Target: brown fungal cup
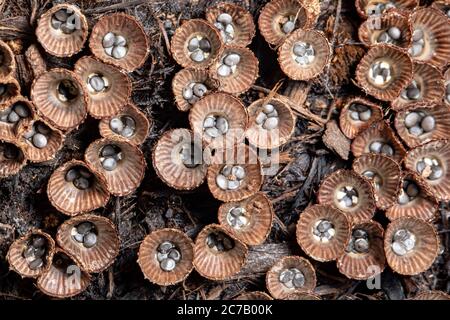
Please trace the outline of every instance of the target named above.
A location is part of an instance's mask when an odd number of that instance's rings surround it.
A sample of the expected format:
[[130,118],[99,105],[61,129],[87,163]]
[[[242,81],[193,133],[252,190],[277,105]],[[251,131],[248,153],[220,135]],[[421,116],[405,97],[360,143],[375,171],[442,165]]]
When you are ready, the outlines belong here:
[[145,278],[152,282],[161,286],[166,286],[178,283],[186,279],[193,269],[194,249],[194,245],[191,239],[184,233],[176,229],[165,228],[154,231],[145,237],[144,241],[140,245],[138,256],[138,263],[143,273]]
[[385,269],[386,259],[384,254],[383,237],[384,229],[378,222],[370,221],[364,223],[353,225],[352,234],[350,241],[344,254],[338,258],[337,263],[340,272],[351,279],[364,280],[380,274]]
[[448,0],[435,0],[431,5],[431,7],[440,11],[444,14],[449,18],[450,18],[449,12],[448,11],[450,8],[450,1]]
[[17,174],[26,163],[27,160],[24,154],[22,147],[18,144],[17,140],[6,137],[0,137],[0,179],[11,176]]
[[277,46],[283,42],[287,36],[291,34],[296,28],[306,29],[312,27],[314,23],[309,14],[309,13],[300,1],[292,0],[272,0],[266,4],[260,13],[258,21],[258,26],[261,33],[265,39],[269,44]]
[[72,297],[81,293],[88,287],[91,279],[89,274],[86,272],[81,270],[80,267],[73,257],[60,248],[56,248],[50,268],[39,277],[37,281],[37,288],[45,294],[52,297],[59,298],[59,299]]
[[358,134],[369,127],[373,123],[382,120],[383,116],[383,111],[380,106],[368,100],[361,97],[355,97],[346,101],[340,113],[339,120],[340,129],[341,129],[345,136],[351,139],[355,138]]
[[274,264],[266,274],[266,286],[271,295],[276,299],[282,299],[291,294],[296,293],[312,291],[316,285],[316,279],[315,270],[308,260],[299,256],[286,256]]
[[385,210],[395,204],[400,190],[400,182],[401,170],[399,165],[395,161],[388,157],[378,154],[367,154],[361,156],[354,160],[352,168],[356,172],[365,178],[371,181],[373,187],[375,200],[376,204],[379,209]]
[[408,171],[404,171],[401,178],[401,188],[396,203],[385,212],[387,218],[392,221],[399,218],[409,216],[425,220],[426,221],[432,221],[437,218],[438,207],[438,203],[427,185],[416,172]]
[[106,181],[106,185],[109,192],[114,195],[121,196],[127,195],[135,191],[141,183],[145,173],[146,163],[142,151],[137,147],[123,140],[103,138],[95,141],[88,147],[85,153],[85,161],[91,169],[104,177]]
[[427,63],[423,63],[415,62],[413,68],[414,72],[412,81],[391,104],[392,109],[397,110],[402,110],[411,105],[419,102],[426,103],[437,103],[441,102],[444,95],[444,79],[439,69]]
[[35,229],[32,230],[22,237],[14,241],[10,247],[6,257],[11,269],[16,272],[22,277],[27,277],[36,278],[49,269],[52,262],[53,255],[55,250],[55,243],[50,235],[40,230]]
[[283,42],[278,51],[278,61],[283,72],[290,78],[294,80],[308,80],[316,77],[322,72],[329,61],[331,56],[331,48],[327,39],[323,33],[319,31],[311,29],[307,30],[300,29],[295,31]]
[[299,292],[297,293],[293,293],[288,295],[283,299],[286,300],[308,300],[313,301],[322,300],[320,296],[316,294],[309,292]]
[[366,19],[371,16],[376,16],[382,14],[386,12],[390,12],[390,10],[397,9],[401,11],[410,11],[416,8],[419,4],[419,0],[356,0],[355,5],[358,13],[362,18]]
[[255,291],[251,292],[246,292],[241,294],[233,300],[257,300],[261,301],[266,300],[273,300],[273,298],[271,296],[264,292],[258,291]]
[[207,167],[203,160],[203,150],[201,140],[194,135],[190,130],[178,128],[164,133],[155,145],[152,158],[153,162],[153,166],[157,174],[161,180],[171,187],[181,190],[189,190],[194,189],[202,184],[206,176],[207,171]]
[[207,21],[199,19],[191,19],[184,22],[181,26],[176,29],[171,41],[171,49],[172,55],[176,62],[185,68],[204,69],[211,65],[216,58],[221,54],[223,47],[223,43],[220,35],[216,28]]
[[56,238],[58,245],[75,259],[79,264],[82,270],[91,273],[98,273],[104,270],[112,264],[119,252],[120,243],[118,234],[115,225],[108,219],[104,217],[92,214],[84,214],[69,219],[59,226]]
[[[263,181],[262,168],[259,159],[254,151],[244,144],[238,144],[230,147],[226,146],[216,148],[212,143],[206,151],[205,157],[209,163],[207,175],[207,182],[209,189],[214,197],[219,200],[226,202],[235,201],[240,201],[249,197],[255,194],[259,191]],[[214,154],[209,160],[207,156]]]
[[391,158],[398,163],[400,163],[407,152],[392,130],[385,121],[380,121],[375,123],[355,137],[351,146],[351,150],[355,157],[359,157],[363,154],[371,153],[382,154]]
[[119,69],[113,66],[105,64],[92,57],[87,56],[79,59],[75,65],[75,71],[80,77],[88,95],[91,97],[87,108],[90,115],[96,118],[110,117],[120,112],[126,105],[131,94],[131,82],[128,76]]
[[218,90],[229,93],[238,94],[245,92],[253,85],[258,76],[258,68],[259,62],[251,50],[247,48],[235,46],[226,46],[222,52],[210,67],[210,77],[218,82],[219,85]]
[[412,27],[408,16],[398,11],[390,11],[381,15],[370,16],[367,20],[360,25],[358,32],[359,40],[369,47],[381,43],[389,43],[402,48],[409,48],[412,40]]
[[[352,223],[359,223],[369,221],[375,213],[376,205],[373,188],[370,182],[355,172],[351,170],[340,169],[327,176],[321,183],[317,196],[318,203],[332,206],[342,211],[349,219]],[[326,210],[321,207],[321,211]]]
[[65,137],[60,131],[52,127],[41,119],[37,118],[33,119],[28,119],[21,122],[17,129],[17,135],[18,143],[22,146],[26,159],[32,162],[43,162],[48,161],[54,158],[56,153],[62,148]]
[[444,67],[447,65],[450,58],[450,39],[448,35],[450,32],[450,23],[447,17],[437,10],[432,8],[422,8],[415,11],[411,14],[411,20],[413,28],[413,43],[409,51],[410,54],[414,60],[428,63],[440,68]]
[[125,70],[131,72],[141,67],[145,62],[149,53],[149,41],[144,29],[140,22],[132,16],[122,13],[114,13],[102,17],[95,25],[92,30],[89,41],[89,46],[93,54],[102,61]]
[[219,30],[223,42],[227,45],[232,45],[244,47],[250,44],[255,34],[255,26],[253,20],[253,16],[246,10],[242,7],[238,5],[230,3],[222,2],[212,7],[209,7],[206,12],[206,19]]
[[356,79],[359,86],[367,93],[380,100],[386,101],[390,101],[398,97],[403,89],[412,81],[413,67],[412,61],[408,54],[402,50],[387,44],[380,44],[370,48],[366,54],[361,60],[357,67],[356,74]]
[[246,109],[241,101],[237,98],[229,94],[220,92],[208,95],[194,104],[189,113],[189,120],[191,128],[195,134],[201,137],[204,142],[209,143],[213,141],[231,141],[240,143],[245,133],[248,122],[248,117]]
[[0,81],[0,109],[4,109],[4,106],[9,104],[13,99],[20,95],[20,86],[18,82],[15,78],[9,77],[5,78],[1,78]]
[[269,149],[277,148],[287,142],[294,132],[296,119],[290,107],[282,101],[274,98],[269,99],[263,98],[252,103],[247,109],[249,116],[249,124],[246,132],[246,136],[250,143],[258,148]]
[[351,222],[343,212],[330,206],[319,204],[310,206],[301,213],[297,224],[296,233],[297,242],[305,253],[312,258],[318,261],[330,261],[335,260],[343,254],[348,242],[350,238],[351,226]]
[[84,15],[77,6],[69,4],[60,4],[54,6],[40,17],[36,29],[36,33],[37,39],[44,49],[50,54],[59,57],[69,57],[81,51],[88,36],[88,24]]
[[205,95],[216,89],[218,85],[214,80],[210,79],[208,70],[198,70],[189,68],[180,70],[175,76],[172,81],[172,89],[177,107],[181,111],[189,111],[193,105]]
[[450,299],[450,295],[442,291],[435,290],[432,290],[428,291],[423,291],[418,293],[412,300],[440,300],[449,301]]
[[201,232],[197,236],[194,247],[194,258],[193,263],[196,270],[199,274],[208,279],[215,280],[226,280],[240,271],[246,260],[248,250],[245,244],[234,238],[218,225],[214,224],[210,224],[203,228]]
[[74,72],[64,69],[53,69],[44,73],[34,80],[32,85],[31,96],[32,100],[39,115],[51,125],[59,129],[66,131],[71,130],[79,126],[84,120],[87,115],[87,107],[90,103],[90,99],[80,78]]
[[102,137],[112,139],[123,139],[135,145],[140,145],[145,141],[149,133],[151,123],[144,113],[131,103],[127,103],[121,112],[109,118],[105,118],[100,121],[99,126],[100,133]]
[[253,196],[238,202],[230,202],[224,203],[219,207],[218,214],[218,219],[221,226],[239,240],[248,245],[258,245],[263,243],[269,234],[272,226],[273,216],[274,215],[272,203],[263,193],[259,192]]
[[434,196],[440,201],[446,201],[450,199],[450,146],[448,140],[433,140],[414,148],[409,151],[404,159],[404,166],[409,170],[416,172],[427,185]]
[[53,206],[63,213],[70,216],[74,216],[78,214],[92,211],[100,207],[105,206],[109,198],[109,194],[103,177],[92,171],[88,167],[84,162],[76,160],[71,160],[58,168],[54,171],[49,180],[47,188],[47,194],[50,201]]
[[0,107],[0,137],[6,137],[10,139],[15,139],[18,129],[23,122],[32,119],[35,115],[35,109],[33,105],[29,100],[22,96],[16,96],[11,98],[8,103]]
[[444,76],[444,82],[445,94],[443,99],[446,105],[449,106],[450,106],[450,67],[445,71]]
[[14,54],[9,46],[4,42],[0,40],[0,77],[3,78],[7,78],[12,75],[15,71],[16,67],[16,63],[15,61]]
[[395,119],[395,127],[398,134],[409,147],[414,147],[432,140],[448,138],[450,129],[450,114],[447,106],[436,104],[425,104],[419,103],[413,105],[407,109],[397,113]]
[[438,253],[439,247],[439,240],[436,231],[432,225],[422,220],[410,217],[402,217],[390,223],[385,231],[384,246],[387,262],[392,269],[396,272],[403,275],[415,275],[425,271],[432,265]]

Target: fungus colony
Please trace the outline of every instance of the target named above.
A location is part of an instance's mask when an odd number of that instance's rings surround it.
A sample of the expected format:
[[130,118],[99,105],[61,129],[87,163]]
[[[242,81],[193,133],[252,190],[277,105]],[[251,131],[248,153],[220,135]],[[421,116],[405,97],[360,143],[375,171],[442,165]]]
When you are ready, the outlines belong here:
[[[449,104],[450,72],[445,70],[450,58],[450,12],[444,1],[436,1],[429,7],[418,7],[417,1],[373,1],[355,0],[356,8],[362,20],[358,34],[366,53],[357,63],[352,96],[336,99],[334,112],[327,119],[314,115],[322,127],[338,113],[338,134],[347,140],[353,157],[346,167],[323,178],[310,206],[300,212],[295,235],[304,257],[288,255],[277,261],[265,274],[268,294],[260,291],[244,293],[236,299],[322,299],[315,291],[317,262],[335,261],[340,273],[351,279],[363,280],[379,275],[387,266],[399,275],[412,276],[428,271],[441,250],[437,229],[438,203],[450,200],[450,129]],[[47,295],[63,298],[80,294],[88,287],[93,273],[100,273],[114,263],[121,247],[117,228],[111,220],[93,211],[106,206],[110,197],[130,195],[141,185],[145,171],[145,158],[140,146],[147,138],[153,121],[132,103],[130,73],[143,66],[152,46],[144,28],[136,18],[124,13],[105,14],[90,29],[84,12],[73,4],[57,4],[39,18],[36,30],[37,40],[48,56],[70,57],[79,52],[88,54],[78,59],[73,70],[57,68],[46,70],[44,57],[32,45],[25,55],[35,76],[30,92],[15,79],[16,62],[9,44],[0,40],[0,177],[4,178],[18,173],[27,161],[36,163],[55,162],[68,134],[77,131],[88,115],[98,120],[101,139],[92,142],[85,151],[83,160],[71,160],[58,166],[48,179],[47,192],[50,203],[69,218],[59,226],[55,235],[49,230],[32,229],[11,244],[7,257],[11,268],[22,276],[36,278],[37,287]],[[173,78],[172,89],[175,103],[179,110],[188,114],[190,128],[172,129],[158,135],[150,156],[157,176],[175,190],[193,190],[205,182],[212,195],[222,203],[218,211],[218,224],[209,224],[199,231],[194,242],[183,230],[164,228],[151,231],[140,244],[137,261],[146,279],[163,287],[183,282],[194,269],[203,277],[215,281],[231,279],[241,271],[253,246],[263,244],[270,234],[275,214],[272,201],[261,189],[263,182],[263,162],[255,151],[284,147],[295,133],[297,116],[305,121],[312,112],[287,96],[269,90],[246,106],[251,95],[242,98],[241,94],[254,89],[260,62],[248,47],[255,35],[255,18],[243,6],[223,2],[207,8],[205,19],[189,19],[165,35],[169,53],[182,68]],[[320,12],[319,0],[271,0],[262,9],[257,23],[262,37],[277,51],[280,70],[296,83],[317,82],[333,60],[337,44],[329,42],[331,36],[315,28]],[[450,299],[444,292],[434,291],[418,294],[417,299]],[[81,274],[78,286],[68,285],[68,280],[77,269]],[[224,159],[229,151],[245,154],[242,159]],[[167,20],[161,25],[170,28],[175,24]],[[378,217],[385,214],[390,223]]]

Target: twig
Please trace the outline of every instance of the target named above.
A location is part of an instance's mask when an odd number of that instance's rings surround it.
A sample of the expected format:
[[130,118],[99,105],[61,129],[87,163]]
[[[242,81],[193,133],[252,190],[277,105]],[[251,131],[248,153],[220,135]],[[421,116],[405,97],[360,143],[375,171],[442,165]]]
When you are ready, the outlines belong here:
[[127,2],[127,1],[102,7],[98,7],[90,9],[84,11],[88,14],[94,14],[103,13],[114,10],[123,9],[134,6],[137,6],[147,2],[146,0],[133,0]]
[[112,266],[108,269],[108,273],[109,287],[107,295],[107,299],[111,299],[113,295],[115,286],[114,277],[113,266]]

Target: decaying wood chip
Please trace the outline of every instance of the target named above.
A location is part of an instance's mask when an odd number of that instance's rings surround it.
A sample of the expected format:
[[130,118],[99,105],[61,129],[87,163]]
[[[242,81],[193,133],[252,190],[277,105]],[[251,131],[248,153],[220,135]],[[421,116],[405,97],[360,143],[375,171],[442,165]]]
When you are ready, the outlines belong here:
[[286,88],[283,93],[286,96],[297,105],[301,106],[302,105],[304,104],[307,98],[311,85],[308,83],[304,81],[298,81],[293,80],[289,81]]
[[348,160],[350,151],[350,146],[351,142],[342,132],[338,126],[338,124],[333,120],[328,123],[324,134],[322,138],[325,145],[330,149],[338,154],[343,160]]
[[46,63],[39,51],[36,45],[33,44],[29,46],[30,47],[26,50],[25,54],[27,61],[31,68],[33,72],[35,78],[36,78],[40,75],[45,72],[47,68]]
[[25,55],[21,54],[17,55],[15,55],[16,65],[16,77],[20,84],[22,88],[30,88],[31,84],[33,80],[33,73],[28,64],[26,60],[26,59]]

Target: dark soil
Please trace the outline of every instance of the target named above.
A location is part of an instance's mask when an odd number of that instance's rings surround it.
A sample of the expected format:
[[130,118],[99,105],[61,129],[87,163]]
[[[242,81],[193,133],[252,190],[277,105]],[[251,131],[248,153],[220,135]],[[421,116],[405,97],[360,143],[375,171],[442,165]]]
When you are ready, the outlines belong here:
[[[88,17],[90,29],[100,17],[111,12],[122,11],[135,16],[141,21],[150,39],[151,53],[144,66],[131,74],[133,82],[133,101],[153,122],[150,136],[142,146],[148,167],[143,183],[135,193],[127,197],[111,198],[107,207],[97,212],[113,220],[117,226],[121,237],[120,253],[114,264],[106,271],[93,276],[91,286],[74,299],[230,299],[244,291],[265,290],[264,273],[277,258],[290,254],[302,254],[295,242],[295,225],[302,210],[315,200],[315,191],[325,175],[341,167],[349,167],[352,159],[345,161],[323,145],[322,136],[325,129],[324,121],[318,123],[311,118],[299,116],[294,137],[281,151],[282,165],[276,175],[266,177],[263,189],[273,201],[277,218],[266,244],[252,249],[248,264],[237,278],[224,282],[209,281],[193,272],[184,283],[169,287],[156,286],[145,280],[136,261],[139,244],[150,231],[166,227],[177,227],[194,239],[204,225],[215,222],[219,204],[204,185],[194,191],[182,192],[169,188],[158,179],[151,165],[151,148],[160,135],[171,128],[188,127],[187,115],[176,108],[171,90],[171,79],[180,68],[171,57],[163,33],[169,37],[179,23],[185,19],[204,17],[205,8],[219,1],[165,1],[153,2],[141,0],[129,1],[65,1],[77,3]],[[5,257],[10,244],[32,227],[40,228],[54,235],[58,226],[67,218],[51,206],[46,196],[46,186],[50,175],[58,166],[71,159],[80,159],[89,143],[100,137],[95,119],[89,119],[67,137],[64,147],[51,162],[27,166],[17,175],[0,181],[0,299],[48,299],[35,286],[34,282],[9,270]],[[331,64],[317,80],[303,85],[286,79],[278,67],[275,54],[258,33],[250,46],[260,61],[260,76],[254,88],[241,97],[247,105],[284,80],[280,93],[290,95],[296,105],[302,106],[301,93],[307,94],[304,106],[324,119],[336,116],[335,107],[341,98],[362,93],[352,83],[355,66],[365,50],[357,41],[356,31],[359,21],[352,1],[324,0],[317,28],[325,32],[333,46],[334,54]],[[326,299],[400,299],[411,296],[421,289],[450,290],[448,275],[450,269],[449,250],[450,241],[448,213],[444,204],[441,211],[443,219],[436,224],[442,235],[442,253],[430,270],[416,277],[403,277],[386,270],[382,276],[382,289],[368,291],[364,281],[349,280],[339,273],[334,263],[313,263],[319,276],[316,292]],[[0,39],[13,41],[18,47],[17,60],[24,62],[23,53],[31,43],[37,43],[34,32],[37,17],[58,1],[42,0],[7,0],[0,4]],[[59,59],[42,53],[49,67],[65,67],[70,69],[78,58],[89,53],[88,48],[70,59]],[[256,19],[266,0],[235,1],[248,9]],[[24,64],[20,78],[24,95],[29,97],[30,74]],[[162,22],[168,18],[174,22],[173,28],[164,29]],[[387,224],[380,213],[378,221]]]

